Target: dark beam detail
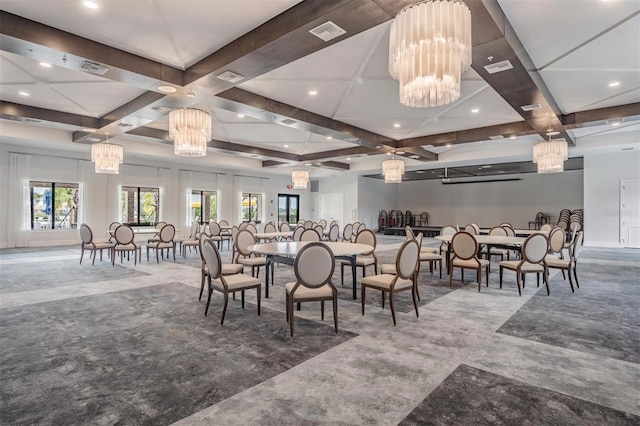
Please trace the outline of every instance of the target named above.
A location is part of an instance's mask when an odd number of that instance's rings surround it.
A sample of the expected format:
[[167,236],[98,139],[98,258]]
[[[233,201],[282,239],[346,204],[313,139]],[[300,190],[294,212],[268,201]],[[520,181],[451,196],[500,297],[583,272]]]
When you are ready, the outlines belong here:
[[343,163],[335,161],[326,161],[319,164],[314,164],[314,166],[319,167],[335,169],[340,170],[348,170],[350,169],[350,165],[346,163]]
[[0,117],[6,119],[20,122],[24,122],[30,119],[74,126],[89,128],[100,128],[100,119],[92,117],[79,115],[30,106],[3,101],[0,101]]
[[272,160],[264,160],[266,161],[262,161],[262,166],[263,168],[276,167],[288,165],[288,163]]
[[618,120],[622,121],[625,119],[640,119],[640,102],[623,105],[603,108],[585,111],[564,115],[562,118],[565,128],[570,129],[604,124],[608,121],[613,121]]
[[329,158],[333,158],[345,156],[356,156],[362,154],[376,154],[380,152],[377,150],[365,147],[354,147],[352,148],[340,149],[336,150],[319,152],[315,153],[305,154],[300,156],[300,161],[304,162],[311,161],[315,161],[324,159]]

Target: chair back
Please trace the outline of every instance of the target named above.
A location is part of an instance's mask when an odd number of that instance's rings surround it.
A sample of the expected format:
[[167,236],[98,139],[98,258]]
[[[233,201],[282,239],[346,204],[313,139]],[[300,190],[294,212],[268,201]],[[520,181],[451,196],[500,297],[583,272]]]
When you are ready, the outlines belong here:
[[275,225],[271,222],[268,222],[264,227],[264,232],[267,233],[277,232]]
[[321,237],[320,236],[315,229],[305,229],[300,235],[300,240],[298,241],[310,241],[314,242],[321,241]]
[[501,226],[506,232],[507,236],[511,237],[515,237],[516,235],[514,230],[511,226],[507,226],[503,225]]
[[440,235],[444,236],[449,235],[453,235],[457,232],[455,228],[453,226],[449,226],[449,225],[442,228],[441,227]]
[[175,236],[175,227],[170,224],[166,224],[161,228],[159,236],[160,240],[160,241],[165,243],[172,242]]
[[280,232],[289,232],[291,231],[291,227],[290,227],[289,223],[285,222],[282,222],[280,225]]
[[331,220],[330,225],[330,227],[334,225],[337,225],[337,223],[338,225],[337,220],[333,219],[335,220]]
[[364,254],[365,256],[374,252],[377,245],[377,241],[375,233],[373,231],[365,229],[356,236],[355,243],[365,244],[369,245],[373,247],[373,251]]
[[254,234],[249,231],[245,229],[238,232],[234,243],[236,247],[237,252],[243,256],[248,256],[252,253],[246,248],[255,244],[255,239]]
[[301,234],[306,230],[303,226],[304,225],[297,225],[295,229],[292,236],[292,240],[295,241],[300,241]]
[[251,220],[250,219],[249,224],[254,226],[254,227],[256,226],[256,222],[255,220]]
[[455,234],[452,239],[451,244],[455,256],[463,260],[468,260],[476,257],[478,249],[477,241],[473,235],[469,233],[464,231],[460,231]]
[[418,242],[414,239],[404,241],[399,251],[396,260],[396,273],[399,278],[405,279],[412,278],[417,267],[419,256],[419,249]]
[[540,227],[540,231],[551,231],[552,227],[550,224],[544,224]]
[[329,241],[330,241],[334,242],[338,240],[339,234],[339,226],[335,223],[332,225],[331,225],[328,236]]
[[507,232],[503,227],[499,226],[494,226],[496,227],[491,228],[489,232],[489,235],[496,236],[507,236]]
[[202,262],[202,266],[204,269],[205,264],[204,251],[204,241],[209,239],[209,237],[205,234],[201,234],[199,238],[199,249],[200,255]]
[[167,223],[163,221],[161,221],[156,223],[155,228],[157,230],[161,230]]
[[321,224],[317,224],[314,228],[314,229],[318,234],[321,237],[321,239],[324,234],[324,228]]
[[198,224],[196,221],[192,221],[190,228],[189,239],[195,239],[197,238]]
[[129,225],[123,224],[116,228],[114,235],[117,243],[123,245],[127,245],[132,243],[134,239],[134,231]]
[[559,227],[555,227],[550,233],[548,238],[550,251],[554,253],[561,253],[565,243],[565,231]]
[[480,229],[478,225],[474,222],[470,224],[475,230],[476,231],[475,234],[476,235],[480,234]]
[[327,221],[325,219],[321,219],[318,223],[323,227],[323,229],[327,227]]
[[227,227],[229,226],[229,222],[223,219],[218,222],[221,228],[222,227]]
[[238,226],[239,230],[245,230],[247,228],[248,224],[247,222],[243,222]]
[[579,232],[578,232],[571,248],[571,256],[575,262],[577,259],[583,247],[583,232],[581,231]]
[[513,227],[510,223],[506,222],[501,223],[499,226],[504,227],[508,227],[513,228]]
[[314,226],[312,221],[305,221],[304,224],[304,229],[312,229],[313,227]]
[[547,237],[543,234],[533,234],[526,238],[523,245],[522,251],[522,255],[524,260],[530,263],[537,264],[543,261],[548,251],[548,241]]
[[318,288],[328,284],[335,290],[331,281],[335,266],[335,259],[332,251],[326,244],[319,242],[311,242],[298,251],[294,264],[294,271],[296,276],[297,284],[292,291],[293,292],[298,285],[311,288]]
[[235,241],[236,239],[236,237],[240,230],[238,226],[233,226],[231,230],[231,235],[233,240]]
[[406,238],[407,240],[411,239],[415,239],[415,235],[411,227],[410,226],[406,226],[405,228]]
[[473,235],[477,235],[476,229],[473,225],[469,224],[465,226],[464,230],[469,233]]
[[353,235],[357,236],[358,230],[359,232],[360,222],[354,222],[353,225],[352,230],[353,228]]
[[217,279],[220,277],[222,266],[220,255],[216,246],[213,241],[205,237],[200,240],[202,248],[201,250],[202,256],[205,262],[209,275],[213,279]]
[[246,226],[245,230],[249,231],[250,232],[254,235],[257,233],[257,228],[254,224],[250,223]]
[[109,226],[108,230],[110,231],[114,231],[117,227],[121,225],[121,223],[119,222],[112,222]]
[[212,236],[220,236],[221,232],[221,228],[219,224],[215,222],[210,222],[209,227],[209,235]]
[[366,224],[364,223],[360,223],[358,227],[358,229],[356,235],[366,229]]
[[91,244],[93,239],[92,231],[91,230],[89,226],[84,223],[80,225],[80,234],[83,244]]
[[351,224],[347,224],[344,229],[343,232],[343,240],[348,241],[350,241],[352,237],[353,233],[353,225]]

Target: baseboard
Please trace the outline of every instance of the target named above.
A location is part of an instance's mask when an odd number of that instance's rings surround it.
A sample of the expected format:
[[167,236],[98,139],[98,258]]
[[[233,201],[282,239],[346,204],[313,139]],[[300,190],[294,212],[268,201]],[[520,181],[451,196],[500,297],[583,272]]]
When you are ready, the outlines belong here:
[[609,242],[589,241],[585,241],[584,244],[585,247],[592,247],[613,248],[624,248],[624,245],[618,242]]
[[8,243],[6,242],[0,242],[0,249],[4,249],[8,248]]

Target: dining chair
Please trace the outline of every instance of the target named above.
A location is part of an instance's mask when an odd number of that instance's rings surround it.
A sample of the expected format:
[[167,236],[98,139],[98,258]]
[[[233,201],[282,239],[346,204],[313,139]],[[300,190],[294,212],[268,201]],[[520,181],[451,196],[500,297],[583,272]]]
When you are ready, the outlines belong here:
[[154,248],[156,255],[157,263],[159,263],[159,252],[167,248],[167,260],[169,256],[168,250],[173,248],[173,258],[175,263],[175,246],[176,244],[174,240],[175,234],[175,227],[170,224],[164,225],[160,231],[158,240],[148,243],[146,247],[147,256],[147,260],[149,263],[149,250]]
[[260,266],[266,266],[266,258],[255,254],[248,250],[248,247],[255,244],[255,236],[247,229],[238,232],[238,233],[235,239],[236,259],[234,263],[238,263],[251,268],[251,276],[259,277]]
[[[422,261],[428,261],[430,265],[431,274],[433,274],[433,263],[440,261],[440,270],[442,263],[442,256],[436,253],[430,252],[424,252],[420,251],[419,257],[419,261],[417,262],[416,275],[416,292],[418,300],[421,300],[420,297],[418,281],[417,280],[419,275],[420,267]],[[387,274],[396,275],[396,263],[390,264],[382,264],[380,267],[380,274]],[[423,235],[424,234],[420,233],[413,238],[409,238],[409,233],[406,240],[415,239],[418,244],[419,249],[421,247],[423,240]],[[441,277],[441,271],[440,273],[440,279]]]
[[249,224],[248,222],[243,222],[238,225],[239,230],[245,230]]
[[285,222],[282,222],[280,225],[280,232],[291,232],[291,228],[289,223]]
[[222,264],[219,252],[216,247],[213,241],[205,238],[202,250],[207,270],[208,296],[205,312],[205,317],[207,315],[211,300],[211,296],[214,290],[223,294],[224,302],[221,318],[220,325],[223,325],[228,304],[228,297],[229,293],[235,294],[238,290],[242,292],[242,306],[244,310],[244,291],[255,288],[257,292],[257,310],[258,316],[260,316],[261,296],[261,282],[256,278],[251,277],[241,273],[226,276],[222,274]]
[[346,242],[350,242],[353,234],[353,224],[348,224],[344,226],[342,240]]
[[[448,225],[441,228],[440,233],[439,235],[444,236],[453,235],[457,232],[455,227]],[[440,245],[439,252],[441,255],[443,252],[447,253],[449,249],[449,245],[444,242]]]
[[[510,260],[510,251],[506,249],[496,248],[495,247],[490,249],[490,253],[487,248],[482,249],[479,255],[486,255],[488,261],[491,256],[500,256],[500,261],[504,260],[504,256],[506,255],[508,260]],[[507,231],[501,226],[496,226],[491,228],[488,235],[493,236],[507,236]]]
[[236,255],[235,257],[236,252],[235,243],[237,235],[240,230],[239,227],[234,225],[231,230],[231,235],[232,247],[231,245],[232,251],[232,260],[235,259]]
[[473,235],[477,235],[477,233],[476,229],[473,225],[469,224],[465,226],[464,230],[469,233]]
[[337,220],[333,219],[333,221],[332,219],[329,225],[330,227],[334,225],[338,225],[338,224]]
[[218,248],[220,251],[224,238],[221,233],[221,228],[219,224],[212,220],[209,224],[209,229],[208,236],[212,241],[216,242]]
[[[208,270],[206,266],[203,249],[203,245],[205,240],[210,239],[205,235],[201,235],[199,239],[199,244],[201,260],[201,284],[199,298],[198,300],[201,300],[202,295],[206,278],[208,274]],[[243,265],[231,263],[232,264],[222,264],[221,268],[221,274],[225,276],[238,274],[243,272]]]
[[579,231],[576,235],[576,237],[569,251],[569,255],[567,259],[548,256],[546,257],[546,261],[548,268],[555,269],[559,269],[563,271],[563,277],[564,275],[564,271],[567,271],[572,292],[574,292],[572,273],[577,287],[580,288],[577,273],[577,260],[582,249],[583,243],[583,232]]
[[292,241],[300,241],[301,234],[306,230],[303,226],[299,225],[295,227],[295,229],[292,236]]
[[179,241],[180,249],[183,258],[186,258],[186,253],[188,247],[191,250],[192,247],[197,250],[199,245],[199,236],[201,235],[200,230],[200,224],[196,221],[192,221],[190,229],[190,233],[188,237],[183,239]]
[[135,235],[133,229],[128,224],[122,224],[116,228],[114,235],[116,242],[112,249],[112,266],[115,266],[115,258],[116,253],[120,253],[122,263],[122,256],[124,252],[128,253],[133,252],[134,256],[134,265],[137,264],[138,253],[140,249],[138,245],[134,243],[134,239]]
[[550,232],[552,230],[552,226],[550,224],[546,223],[542,225],[539,230],[545,232]]
[[335,223],[330,226],[328,237],[328,241],[334,242],[338,241],[339,237],[339,226]]
[[119,222],[111,222],[108,228],[109,234],[109,242],[115,243],[114,233],[116,228],[122,224]]
[[304,222],[304,229],[312,229],[314,225],[313,222],[309,220]]
[[520,280],[525,274],[536,273],[539,287],[539,281],[540,273],[542,273],[544,282],[549,296],[548,273],[547,264],[545,260],[548,250],[548,238],[543,234],[532,234],[525,239],[521,252],[522,254],[522,260],[519,261],[515,260],[513,261],[509,260],[500,262],[500,288],[502,288],[503,280],[503,269],[507,269],[515,271],[519,295],[521,296],[521,289]]
[[473,222],[470,224],[475,230],[475,235],[479,235],[480,233],[480,229],[479,225],[476,224],[478,223]]
[[324,219],[320,219],[322,220],[319,220],[318,224],[322,226],[322,227],[324,230],[327,226],[327,221]]
[[250,223],[246,226],[245,230],[249,231],[250,232],[254,235],[257,233],[257,228],[255,224]]
[[320,237],[321,241],[324,235],[324,228],[321,224],[317,224],[313,229],[317,232]]
[[167,223],[163,221],[160,221],[155,224],[155,228],[156,232],[155,233],[152,237],[147,240],[147,243],[158,242],[160,238],[160,232],[161,230]]
[[310,241],[314,242],[321,241],[321,237],[315,229],[305,229],[300,235],[300,240],[298,241]]
[[396,274],[384,274],[375,275],[363,278],[361,282],[361,301],[362,315],[364,315],[365,309],[366,288],[378,290],[382,291],[382,307],[384,310],[385,298],[386,293],[389,293],[389,299],[394,327],[396,324],[396,319],[394,305],[394,295],[399,292],[411,290],[413,302],[417,317],[419,317],[417,302],[417,290],[416,269],[418,268],[419,248],[417,241],[414,239],[408,239],[401,246],[396,257],[396,262],[395,266]]
[[266,233],[270,233],[277,232],[277,230],[273,222],[269,222],[267,223],[266,223],[263,229],[263,232]]
[[110,256],[114,243],[112,242],[95,242],[93,239],[93,233],[91,229],[87,224],[84,223],[80,225],[80,234],[82,242],[81,245],[81,250],[80,265],[82,262],[85,250],[90,250],[90,256],[92,259],[92,265],[94,265],[97,252],[100,251],[100,261],[102,261],[102,251],[106,249]]
[[322,242],[311,242],[298,251],[294,263],[295,282],[285,283],[286,305],[286,314],[290,329],[291,339],[294,334],[294,304],[315,301],[321,301],[321,320],[324,320],[324,301],[332,301],[335,333],[338,334],[338,317],[337,300],[338,292],[331,280],[335,266],[335,258],[330,248]]
[[457,267],[461,269],[461,282],[464,283],[464,269],[473,269],[477,271],[478,291],[480,291],[482,275],[482,270],[486,268],[486,284],[488,287],[489,277],[489,269],[490,263],[488,260],[478,258],[478,244],[476,238],[471,234],[465,231],[461,231],[454,234],[451,243],[453,254],[451,261],[450,282],[450,287],[452,286],[452,282],[454,270]]
[[[373,231],[365,229],[356,236],[355,243],[364,244],[372,246],[372,250],[368,252],[356,256],[356,268],[361,267],[363,276],[364,278],[366,274],[366,267],[372,265],[374,266],[374,274],[378,274],[378,260],[375,251],[377,244],[376,234]],[[344,285],[344,265],[351,265],[350,261],[343,260],[340,262],[341,270],[341,285]]]

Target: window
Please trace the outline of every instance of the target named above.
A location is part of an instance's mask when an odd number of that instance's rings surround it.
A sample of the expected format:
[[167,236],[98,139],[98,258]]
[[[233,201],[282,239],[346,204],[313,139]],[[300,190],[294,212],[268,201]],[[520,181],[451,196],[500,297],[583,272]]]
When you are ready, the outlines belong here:
[[299,195],[278,194],[278,222],[287,222],[293,224],[297,223],[299,219]]
[[158,220],[159,192],[159,188],[133,187],[123,186],[121,191],[120,210],[120,222],[132,225],[154,225]]
[[46,182],[30,182],[31,229],[71,229],[77,227],[78,208],[79,198],[79,184]]
[[191,196],[191,221],[197,221],[201,224],[207,224],[212,220],[217,222],[217,192],[213,191],[209,191],[193,190]]
[[252,220],[259,224],[262,216],[262,195],[260,194],[242,193],[242,221],[250,221]]

